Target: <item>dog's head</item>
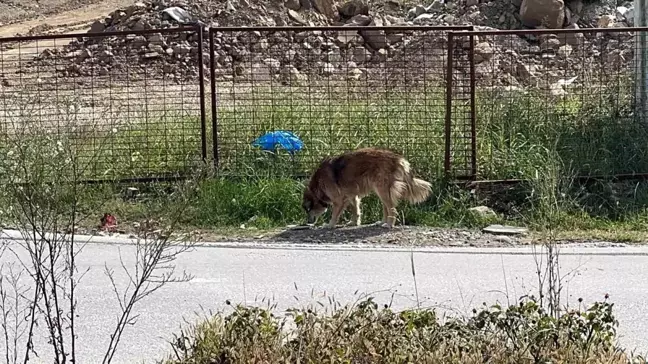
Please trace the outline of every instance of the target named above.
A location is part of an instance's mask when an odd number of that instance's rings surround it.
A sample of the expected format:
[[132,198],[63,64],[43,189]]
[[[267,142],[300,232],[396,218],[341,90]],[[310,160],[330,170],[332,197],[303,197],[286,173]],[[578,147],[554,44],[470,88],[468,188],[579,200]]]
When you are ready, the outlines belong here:
[[312,224],[316,222],[318,217],[325,213],[328,206],[328,202],[315,194],[311,190],[307,188],[304,193],[303,198],[302,206],[306,213],[308,217],[308,224]]

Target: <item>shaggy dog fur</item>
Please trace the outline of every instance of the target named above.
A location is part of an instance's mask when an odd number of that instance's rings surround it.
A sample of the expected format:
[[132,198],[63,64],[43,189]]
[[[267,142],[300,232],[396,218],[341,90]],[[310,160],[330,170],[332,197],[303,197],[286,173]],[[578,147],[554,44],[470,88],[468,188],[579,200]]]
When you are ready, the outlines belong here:
[[431,193],[431,183],[414,177],[408,161],[400,155],[388,150],[372,148],[364,148],[354,151],[345,153],[339,156],[325,158],[314,172],[304,193],[302,205],[308,216],[308,224],[315,223],[320,216],[332,205],[332,216],[328,226],[334,229],[342,212],[350,206],[353,217],[352,224],[357,226],[361,224],[361,211],[360,206],[361,198],[373,192],[380,198],[383,206],[383,215],[382,226],[392,228],[396,220],[396,206],[400,200],[406,200],[414,204],[420,203],[426,200]]

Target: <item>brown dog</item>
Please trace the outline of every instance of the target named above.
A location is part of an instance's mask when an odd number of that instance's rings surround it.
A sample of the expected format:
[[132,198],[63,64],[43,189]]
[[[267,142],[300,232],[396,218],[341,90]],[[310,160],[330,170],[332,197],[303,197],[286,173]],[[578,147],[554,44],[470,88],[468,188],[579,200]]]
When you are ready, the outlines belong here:
[[374,191],[383,203],[383,215],[382,226],[392,228],[396,220],[396,207],[399,201],[403,199],[415,204],[425,201],[431,193],[431,183],[414,177],[411,171],[409,162],[401,156],[388,150],[372,148],[365,148],[354,151],[345,153],[336,157],[328,157],[323,160],[317,170],[313,173],[303,196],[303,207],[308,215],[308,224],[315,223],[320,215],[326,211],[329,205],[333,205],[332,216],[328,226],[334,229],[341,214],[350,204],[353,217],[352,224],[358,227],[361,223],[360,199]]

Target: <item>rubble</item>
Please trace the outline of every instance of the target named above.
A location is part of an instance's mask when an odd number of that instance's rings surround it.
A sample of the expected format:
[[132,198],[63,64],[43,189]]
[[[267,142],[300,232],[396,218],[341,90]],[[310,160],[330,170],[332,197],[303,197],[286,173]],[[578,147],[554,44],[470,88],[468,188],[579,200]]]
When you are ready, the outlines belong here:
[[[63,49],[44,51],[36,62],[51,64],[62,76],[111,75],[132,77],[138,73],[177,80],[198,77],[201,66],[209,76],[209,49],[208,28],[222,26],[280,26],[341,25],[359,27],[375,25],[472,25],[479,29],[522,29],[526,27],[575,28],[587,26],[624,27],[633,24],[633,11],[631,3],[619,6],[614,2],[599,4],[585,3],[581,0],[518,0],[506,2],[484,0],[434,1],[428,4],[405,8],[395,1],[386,1],[379,6],[364,0],[285,0],[262,1],[240,0],[188,2],[181,0],[146,0],[115,11],[91,25],[89,33],[120,31],[141,31],[196,25],[203,31],[203,45],[196,33],[162,32],[76,39]],[[428,77],[443,77],[444,73],[447,39],[443,32],[418,33],[349,28],[345,31],[261,32],[216,32],[214,40],[215,75],[223,80],[274,80],[287,84],[299,83],[319,78],[369,79],[372,74],[398,85]],[[630,39],[628,34],[604,35],[571,33],[559,36],[495,36],[474,40],[474,57],[477,77],[498,79],[494,82],[510,88],[536,84],[540,78],[556,81],[568,70],[575,71],[593,61],[620,64],[632,60],[631,47],[624,39]],[[390,65],[403,63],[411,69],[384,68],[386,59]],[[551,67],[558,69],[552,77],[536,77]],[[572,59],[589,53],[589,61]],[[466,56],[465,43],[463,53],[458,55],[458,60]],[[420,69],[436,69],[422,75]],[[201,61],[199,57],[201,47],[204,53]],[[68,64],[60,62],[62,57]]]

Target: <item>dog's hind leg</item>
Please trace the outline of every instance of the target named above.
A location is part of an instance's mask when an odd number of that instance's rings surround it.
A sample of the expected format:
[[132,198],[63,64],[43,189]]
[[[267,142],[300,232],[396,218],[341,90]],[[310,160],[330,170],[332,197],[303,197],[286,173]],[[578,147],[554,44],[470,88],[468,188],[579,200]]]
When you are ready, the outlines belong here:
[[395,224],[397,212],[395,207],[396,203],[392,197],[389,189],[384,190],[382,189],[377,189],[376,192],[383,206],[383,217],[382,226],[385,227],[392,228]]
[[350,222],[350,225],[355,226],[360,226],[361,224],[361,208],[360,206],[361,200],[359,196],[353,196],[355,197],[350,200],[350,211],[352,215],[352,218]]

